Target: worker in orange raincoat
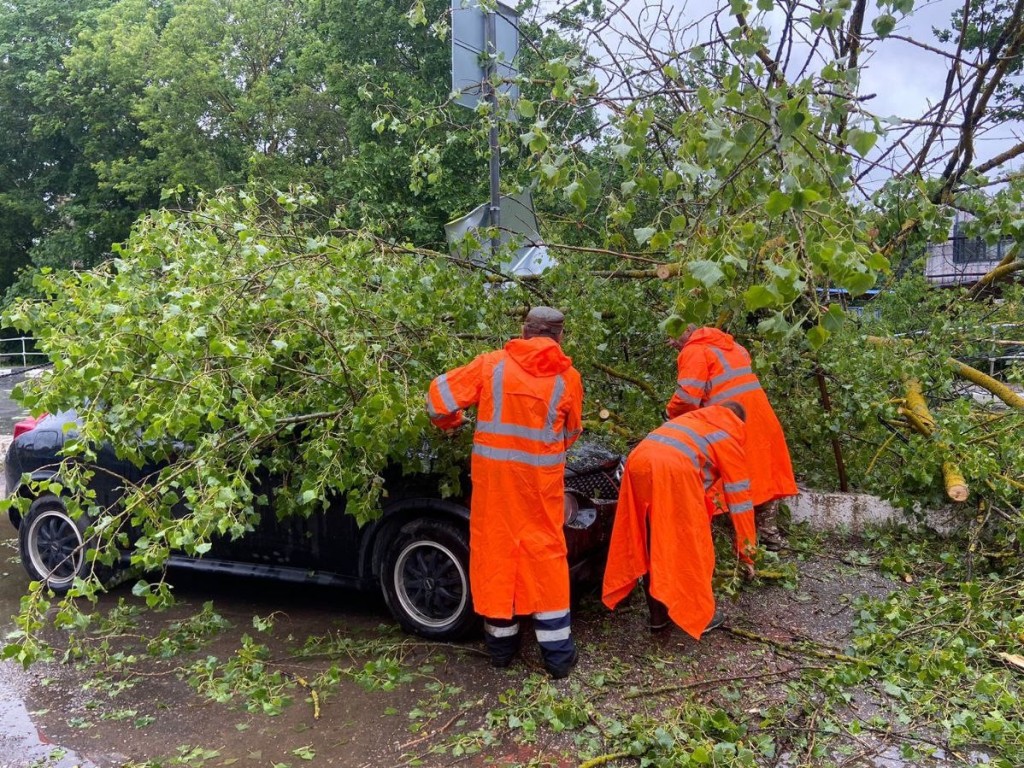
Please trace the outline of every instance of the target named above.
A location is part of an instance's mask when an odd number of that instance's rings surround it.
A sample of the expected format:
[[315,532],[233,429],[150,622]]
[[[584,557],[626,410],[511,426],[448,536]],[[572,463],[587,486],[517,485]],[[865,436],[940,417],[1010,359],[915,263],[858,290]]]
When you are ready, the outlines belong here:
[[731,335],[715,328],[690,326],[678,339],[670,339],[669,344],[679,350],[677,361],[677,387],[666,409],[667,416],[671,418],[707,405],[719,404],[726,400],[735,400],[743,406],[747,414],[748,457],[757,532],[762,545],[773,552],[781,549],[786,543],[777,526],[778,500],[798,493],[789,453],[782,427],[757,377],[752,371],[750,354]]
[[626,597],[642,578],[651,614],[651,630],[666,628],[669,618],[695,639],[723,622],[724,614],[717,612],[712,589],[715,555],[706,498],[715,483],[723,481],[724,499],[736,532],[736,552],[752,576],[754,567],[750,555],[757,546],[746,458],[743,447],[745,437],[744,408],[733,400],[677,416],[649,434],[626,458],[603,583],[603,601],[610,610]]
[[472,496],[470,518],[470,583],[475,611],[484,617],[485,639],[494,666],[508,666],[519,649],[519,624],[516,617],[531,614],[545,667],[554,678],[566,678],[578,655],[570,630],[569,576],[564,531],[564,470],[566,451],[580,435],[583,392],[581,377],[561,348],[564,318],[561,311],[539,306],[528,313],[521,338],[509,341],[503,349],[483,354],[468,364],[435,378],[428,389],[427,410],[432,422],[441,429],[457,429],[464,421],[462,408],[478,406],[471,463]]

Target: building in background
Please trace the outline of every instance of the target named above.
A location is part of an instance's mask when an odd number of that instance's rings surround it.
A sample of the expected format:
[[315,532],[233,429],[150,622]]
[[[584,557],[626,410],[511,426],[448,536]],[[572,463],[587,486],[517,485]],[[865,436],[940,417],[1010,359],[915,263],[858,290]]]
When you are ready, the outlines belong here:
[[966,235],[968,220],[958,216],[954,224],[951,235],[946,241],[928,246],[925,268],[925,276],[931,282],[940,286],[950,286],[971,285],[995,267],[1006,255],[1013,244],[1013,240],[1005,239],[989,242],[982,235]]

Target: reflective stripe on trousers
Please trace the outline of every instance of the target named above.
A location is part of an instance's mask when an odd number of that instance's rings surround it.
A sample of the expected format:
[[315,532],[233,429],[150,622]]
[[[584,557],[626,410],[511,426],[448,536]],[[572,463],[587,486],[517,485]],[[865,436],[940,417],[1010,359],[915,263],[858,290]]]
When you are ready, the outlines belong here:
[[[570,620],[570,611],[567,609],[559,611],[543,612],[533,614],[534,629],[543,659],[548,666],[562,667],[570,663],[575,646],[571,633]],[[500,660],[511,658],[519,650],[520,640],[519,622],[515,619],[502,619],[484,618],[485,644],[492,658]]]

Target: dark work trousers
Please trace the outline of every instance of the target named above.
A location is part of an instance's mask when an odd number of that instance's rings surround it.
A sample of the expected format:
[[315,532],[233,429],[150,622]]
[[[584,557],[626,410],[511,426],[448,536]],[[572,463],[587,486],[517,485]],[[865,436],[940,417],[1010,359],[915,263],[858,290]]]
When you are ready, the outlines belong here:
[[[545,666],[551,672],[566,670],[572,665],[575,655],[575,646],[571,633],[569,608],[560,611],[542,612],[533,614],[533,621],[535,632]],[[485,643],[494,666],[507,666],[518,652],[521,638],[518,619],[497,619],[484,617]]]

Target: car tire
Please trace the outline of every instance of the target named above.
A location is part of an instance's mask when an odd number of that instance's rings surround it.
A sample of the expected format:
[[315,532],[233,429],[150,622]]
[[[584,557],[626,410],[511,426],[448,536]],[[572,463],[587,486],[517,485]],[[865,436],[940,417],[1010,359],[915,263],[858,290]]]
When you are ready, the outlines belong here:
[[383,594],[390,612],[405,631],[430,639],[453,640],[465,637],[479,626],[479,620],[473,610],[469,584],[469,556],[468,533],[456,524],[434,519],[427,519],[406,523],[386,546],[380,575]]
[[[56,496],[47,495],[34,500],[19,527],[19,550],[23,566],[33,580],[40,581],[57,594],[64,594],[71,588],[76,578],[88,576],[94,567],[87,557],[88,541],[86,534],[90,522],[84,514],[76,520],[71,518],[62,500]],[[97,575],[107,574],[108,569],[96,563]]]

